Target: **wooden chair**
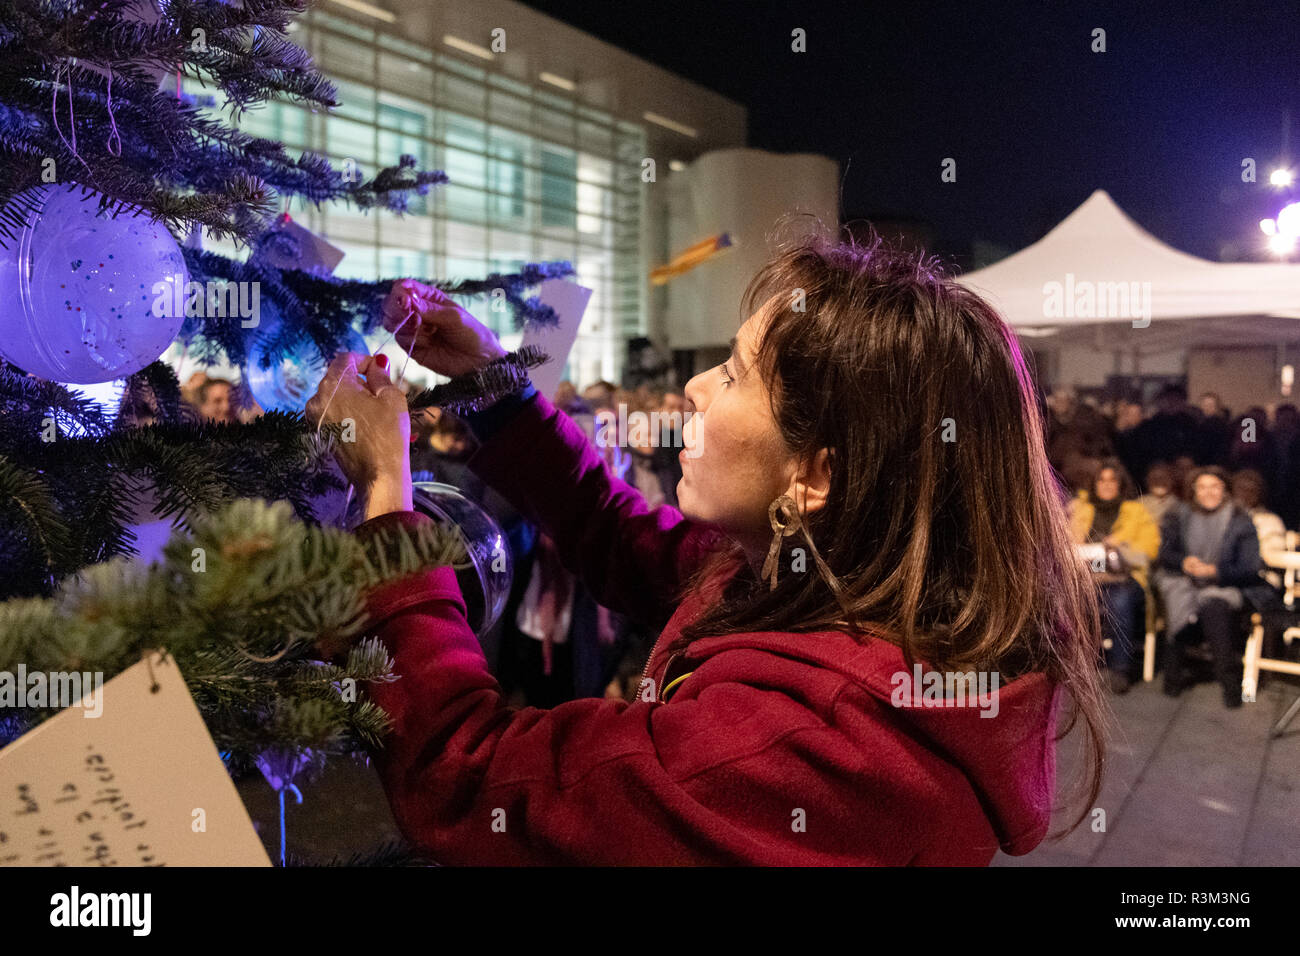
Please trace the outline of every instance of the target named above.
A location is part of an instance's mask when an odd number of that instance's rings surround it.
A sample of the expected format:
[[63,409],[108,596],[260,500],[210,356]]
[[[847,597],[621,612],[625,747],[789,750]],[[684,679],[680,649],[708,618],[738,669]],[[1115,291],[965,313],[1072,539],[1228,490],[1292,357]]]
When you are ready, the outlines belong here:
[[1157,645],[1157,634],[1163,631],[1165,626],[1162,615],[1155,618],[1153,629],[1147,631],[1145,637],[1143,661],[1143,682],[1153,682],[1155,675],[1155,661]]
[[[1242,700],[1248,703],[1255,702],[1260,670],[1300,676],[1300,662],[1262,657],[1264,633],[1261,615],[1255,612],[1251,617],[1252,628],[1243,660]],[[1286,551],[1271,554],[1265,559],[1267,564],[1284,572],[1284,604],[1288,611],[1300,611],[1300,607],[1296,607],[1296,600],[1300,595],[1300,588],[1297,584],[1297,571],[1300,567],[1300,534],[1294,531],[1286,531]],[[1289,647],[1293,641],[1300,639],[1300,625],[1285,628],[1282,636],[1285,647]]]

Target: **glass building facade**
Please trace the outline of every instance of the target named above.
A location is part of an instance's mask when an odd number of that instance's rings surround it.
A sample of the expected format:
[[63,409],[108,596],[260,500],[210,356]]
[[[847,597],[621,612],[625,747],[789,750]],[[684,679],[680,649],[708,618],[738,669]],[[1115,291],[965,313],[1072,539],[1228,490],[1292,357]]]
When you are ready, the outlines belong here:
[[[315,207],[296,201],[289,209],[294,218],[347,253],[335,274],[354,278],[401,277],[460,279],[516,270],[526,262],[570,260],[577,269],[576,281],[594,290],[565,373],[581,386],[599,378],[619,379],[628,338],[646,334],[646,298],[641,243],[644,196],[640,173],[647,142],[644,129],[555,91],[519,82],[456,55],[421,47],[374,28],[314,10],[301,17],[292,38],[312,54],[319,69],[337,84],[340,106],[326,114],[288,103],[272,103],[244,114],[238,127],[253,135],[281,140],[289,150],[322,153],[338,168],[367,180],[405,153],[415,156],[421,169],[444,169],[451,181],[413,198],[409,212],[401,216],[385,211],[362,212],[342,202]],[[480,300],[463,303],[511,348],[520,342],[510,314]],[[208,242],[210,248],[230,254],[234,247]]]

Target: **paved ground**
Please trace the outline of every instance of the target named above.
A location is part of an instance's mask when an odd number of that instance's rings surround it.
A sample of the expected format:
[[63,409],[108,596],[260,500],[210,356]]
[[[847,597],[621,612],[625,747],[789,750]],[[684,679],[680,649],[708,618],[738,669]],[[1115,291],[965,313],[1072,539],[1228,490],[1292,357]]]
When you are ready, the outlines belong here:
[[[1300,681],[1268,676],[1256,702],[1231,711],[1224,707],[1217,684],[1201,683],[1172,700],[1160,692],[1160,681],[1136,685],[1128,694],[1110,698],[1117,722],[1098,806],[1106,815],[1104,833],[1085,823],[1060,842],[1045,842],[1035,851],[1018,859],[998,853],[994,866],[1300,866],[1300,715],[1280,738],[1270,738],[1270,729],[1300,692]],[[1058,749],[1058,791],[1069,784],[1069,776],[1081,765],[1078,732],[1073,732]],[[1058,813],[1054,829],[1064,820]]]
[[[1137,685],[1126,695],[1110,698],[1116,720],[1099,808],[1105,811],[1104,833],[1087,822],[1060,842],[1045,842],[1033,853],[1016,859],[999,853],[994,866],[1300,866],[1300,716],[1282,737],[1270,740],[1269,729],[1300,692],[1300,680],[1267,677],[1257,702],[1232,711],[1224,709],[1216,684],[1195,685],[1176,700],[1161,695],[1159,682]],[[304,802],[300,807],[290,798],[286,811],[289,851],[311,864],[370,850],[398,835],[373,769],[341,760],[318,783],[303,788]],[[273,861],[279,857],[278,802],[259,775],[236,782]],[[1076,730],[1061,743],[1058,753],[1058,789],[1065,789],[1078,766],[1080,734]]]

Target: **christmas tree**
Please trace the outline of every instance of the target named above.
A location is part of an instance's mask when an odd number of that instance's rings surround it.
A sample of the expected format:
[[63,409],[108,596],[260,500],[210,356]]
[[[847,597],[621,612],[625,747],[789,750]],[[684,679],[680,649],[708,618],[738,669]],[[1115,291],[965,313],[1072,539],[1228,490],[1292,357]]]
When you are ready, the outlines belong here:
[[[375,743],[384,731],[384,714],[339,689],[390,676],[383,648],[364,639],[342,667],[315,661],[311,647],[324,636],[364,636],[363,593],[368,586],[423,567],[460,561],[464,551],[451,529],[359,545],[347,532],[320,524],[317,504],[345,487],[330,459],[338,429],[310,427],[298,412],[272,411],[246,424],[200,423],[183,404],[174,370],[156,358],[174,338],[194,357],[247,367],[254,352],[263,368],[289,354],[325,361],[382,323],[381,307],[395,279],[341,280],[322,270],[285,266],[278,209],[287,198],[403,213],[410,196],[447,181],[443,172],[420,170],[408,155],[364,182],[310,153],[292,157],[281,143],[244,134],[236,126],[241,112],[277,98],[324,110],[336,105],[334,88],[284,32],[307,0],[8,0],[0,9],[0,170],[0,274],[0,284],[39,281],[32,264],[45,250],[66,272],[57,288],[4,301],[0,321],[0,511],[0,669],[16,665],[118,672],[153,647],[174,654],[215,739],[233,767],[276,761],[298,767]],[[167,313],[176,331],[160,341],[152,313],[104,313],[92,290],[120,293],[123,247],[83,235],[124,221],[152,261],[174,262],[202,292],[198,307]],[[495,294],[513,310],[516,326],[556,321],[554,313],[526,291],[544,280],[573,274],[569,263],[551,263],[478,279],[422,280],[456,296]],[[454,379],[411,398],[411,407],[476,408],[507,389],[546,356],[525,348],[489,375]],[[137,560],[132,520],[142,507],[176,526],[163,560],[147,568]],[[252,285],[276,321],[258,329],[233,309],[212,308],[212,292]],[[65,383],[127,379],[122,409],[112,415]],[[202,250],[194,240],[203,233],[238,242],[247,255],[235,259]],[[0,740],[11,739],[49,715],[28,710],[8,714]],[[217,117],[180,89],[182,76],[201,82],[224,111]],[[50,373],[81,361],[81,378]]]

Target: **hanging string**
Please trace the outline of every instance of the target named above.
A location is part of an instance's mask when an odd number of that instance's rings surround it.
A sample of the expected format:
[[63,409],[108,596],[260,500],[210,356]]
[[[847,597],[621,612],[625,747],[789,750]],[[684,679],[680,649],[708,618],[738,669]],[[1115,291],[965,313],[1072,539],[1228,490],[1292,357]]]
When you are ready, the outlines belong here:
[[295,784],[290,783],[278,790],[279,800],[280,846],[280,864],[283,869],[286,865],[286,851],[287,847],[286,834],[285,791],[292,791],[299,805],[303,802],[302,794]]
[[[334,386],[318,420],[316,435],[319,437],[329,409],[343,381],[343,375],[340,375]],[[416,314],[413,310],[397,327],[379,348],[375,350],[375,354],[379,353]],[[349,481],[346,491],[343,513],[347,514],[351,504],[354,492],[354,485]],[[398,382],[399,386],[403,379],[406,365],[410,358],[410,349],[404,349],[406,356]],[[419,324],[423,319],[418,319],[416,334],[418,334]],[[349,367],[355,370],[355,365],[350,363]],[[412,348],[415,343],[412,338]]]
[[[319,418],[316,433],[319,439],[326,414],[342,382],[344,376],[340,375]],[[344,516],[348,515],[354,492],[354,484],[349,481],[346,488],[345,499],[342,512]],[[273,661],[283,655],[283,650]]]
[[375,351],[379,352],[390,343],[412,318],[417,318],[417,327],[412,337],[410,348],[402,347],[399,342],[399,348],[402,348],[405,356],[397,382],[398,386],[404,382],[406,368],[409,363],[414,345],[419,333],[423,318],[418,309],[411,308],[406,317],[390,334]]
[[[325,406],[320,415],[316,433],[319,438],[326,415],[343,380],[343,375],[340,374]],[[350,361],[349,368],[355,369],[355,366]]]
[[288,653],[291,648],[291,644],[287,644],[275,654],[268,657],[259,656],[252,653],[242,646],[236,646],[236,650],[243,656],[248,659],[255,662],[264,664],[269,663],[274,663],[280,660]]
[[[161,687],[154,674],[153,670],[152,655],[157,651],[152,648],[146,648],[142,653],[142,658],[146,665],[150,681],[150,689],[151,693],[158,693]],[[166,660],[164,656],[161,660]]]
[[[326,415],[343,380],[342,373],[338,378],[334,387],[319,418],[316,433],[319,438]],[[350,481],[347,486],[343,510],[343,514],[347,515],[351,504],[354,490],[354,486]],[[356,369],[354,365],[350,364],[350,368]]]
[[[337,380],[323,409],[318,420],[316,434],[319,438],[329,409],[343,381],[343,375],[340,375]],[[346,515],[351,504],[354,492],[354,486],[350,481],[347,487],[343,511]],[[376,351],[376,355],[415,314],[412,313],[394,330],[389,340],[386,340]],[[406,360],[409,361],[410,351],[406,350]],[[402,373],[403,377],[406,363],[404,360]],[[349,367],[355,370],[355,365],[350,363]],[[399,384],[403,379],[399,377]]]
[[[411,350],[404,350],[406,354],[396,383],[400,386],[404,381],[405,372],[411,358]],[[417,318],[417,326],[412,339],[411,346],[412,350],[415,342],[418,337],[422,323],[422,316]]]
[[380,351],[396,338],[397,333],[415,316],[415,310],[409,310],[407,316],[396,328],[392,330],[389,336],[383,342],[376,351]]
[[[52,121],[57,134],[64,145],[70,150],[72,154],[89,171],[91,166],[79,155],[76,144],[75,114],[74,110],[71,65],[60,63],[56,70],[53,84],[52,103]],[[68,76],[68,93],[71,142],[65,137],[59,125],[57,109],[57,100],[61,77],[66,69]],[[72,64],[76,62],[74,57]]]
[[[119,133],[116,125],[112,101],[112,94],[113,72],[109,66],[107,84],[107,108],[111,131],[109,138],[106,142],[106,149],[112,156],[121,157],[121,142]],[[114,150],[114,140],[117,145]]]

